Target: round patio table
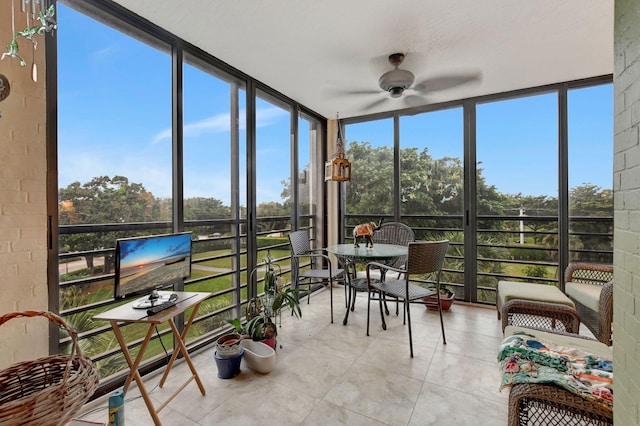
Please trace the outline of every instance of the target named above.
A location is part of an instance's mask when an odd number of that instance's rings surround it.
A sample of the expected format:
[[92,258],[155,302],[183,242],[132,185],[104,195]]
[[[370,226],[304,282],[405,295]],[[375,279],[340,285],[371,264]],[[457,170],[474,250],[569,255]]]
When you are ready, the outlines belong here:
[[[376,243],[373,247],[367,248],[363,245],[356,247],[352,244],[340,244],[327,247],[326,251],[335,255],[340,263],[344,265],[347,272],[349,290],[346,313],[343,321],[343,325],[347,325],[349,312],[355,309],[355,299],[357,291],[368,291],[367,281],[366,278],[356,278],[355,274],[356,270],[355,265],[359,263],[364,264],[373,261],[384,263],[393,261],[399,257],[408,255],[408,250],[407,246],[380,243]],[[350,266],[353,266],[354,273],[352,278],[348,272]],[[384,280],[384,274],[380,277]]]

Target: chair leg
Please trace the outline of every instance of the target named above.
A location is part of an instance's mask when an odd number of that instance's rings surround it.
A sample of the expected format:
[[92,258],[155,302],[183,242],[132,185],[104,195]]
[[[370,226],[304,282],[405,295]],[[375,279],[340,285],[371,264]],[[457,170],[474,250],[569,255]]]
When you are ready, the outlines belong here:
[[383,330],[386,330],[386,324],[383,309],[383,304],[384,292],[380,291],[378,291],[378,295],[379,305],[380,310],[381,322]]
[[413,353],[412,336],[412,332],[410,314],[410,304],[406,298],[404,302],[405,304],[405,309],[407,318],[408,326],[409,337],[410,351],[410,355],[412,359],[414,357]]
[[446,344],[446,339],[444,326],[442,312],[442,307],[439,299],[438,302],[438,307],[440,318],[441,328],[443,340],[443,344]]
[[346,281],[343,281],[345,296],[345,308],[348,308],[348,297],[347,293],[348,289],[348,285]]
[[331,318],[331,323],[332,325],[334,321],[333,312],[333,295],[332,291],[333,285],[332,286],[333,281],[331,279],[329,282],[330,296],[330,300],[331,308],[330,306]]
[[370,316],[370,309],[371,293],[372,292],[368,291],[368,295],[367,300],[368,300],[367,305],[368,303],[367,310],[367,320],[366,335],[369,336],[369,332]]

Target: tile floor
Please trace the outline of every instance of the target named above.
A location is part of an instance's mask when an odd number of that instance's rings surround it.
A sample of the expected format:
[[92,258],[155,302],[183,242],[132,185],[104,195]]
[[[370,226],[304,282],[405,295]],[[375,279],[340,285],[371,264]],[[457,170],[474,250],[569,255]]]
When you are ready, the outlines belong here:
[[[382,331],[377,305],[372,302],[371,335],[366,337],[366,296],[359,295],[347,326],[341,325],[344,312],[343,289],[338,287],[334,292],[335,323],[330,323],[328,290],[314,294],[309,305],[303,304],[303,316],[300,320],[283,314],[283,325],[279,332],[276,368],[268,374],[255,373],[243,364],[237,377],[225,380],[218,378],[212,347],[201,350],[192,357],[206,389],[206,396],[201,395],[195,382],[191,383],[159,413],[164,425],[211,425],[216,424],[265,425],[502,425],[506,424],[508,391],[498,392],[499,378],[495,353],[503,335],[494,308],[474,307],[457,303],[444,316],[447,344],[443,345],[437,312],[427,311],[420,305],[411,306],[415,357],[410,359],[407,326],[402,325],[402,314],[397,318],[393,312],[387,319],[388,329]],[[164,389],[158,388],[159,374],[144,379],[153,399],[158,405],[183,381],[188,367],[183,363],[174,368]],[[125,406],[126,426],[154,424],[134,384],[127,395]],[[87,405],[81,419],[107,422],[108,415],[106,396]]]

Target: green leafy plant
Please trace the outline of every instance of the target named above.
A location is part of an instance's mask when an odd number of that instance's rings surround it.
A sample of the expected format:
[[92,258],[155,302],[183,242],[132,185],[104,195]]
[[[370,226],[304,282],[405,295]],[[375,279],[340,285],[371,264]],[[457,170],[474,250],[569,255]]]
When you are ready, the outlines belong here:
[[[274,264],[270,252],[268,252],[266,257],[263,261],[266,270],[264,277],[264,295],[253,298],[248,302],[245,315],[246,323],[242,323],[241,319],[237,318],[226,321],[234,327],[234,331],[240,334],[249,335],[254,340],[262,340],[272,338],[277,335],[277,331],[276,320],[281,314],[283,307],[288,306],[292,313],[297,318],[302,317],[298,294],[299,290],[290,287],[284,288],[281,283],[279,277],[281,273],[279,265]],[[277,273],[275,267],[279,269]]]

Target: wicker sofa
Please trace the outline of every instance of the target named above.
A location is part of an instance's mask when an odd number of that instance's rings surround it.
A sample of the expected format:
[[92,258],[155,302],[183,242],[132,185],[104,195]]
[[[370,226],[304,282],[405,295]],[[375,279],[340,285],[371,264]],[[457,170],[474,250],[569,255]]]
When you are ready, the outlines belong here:
[[[551,384],[520,383],[512,386],[509,394],[508,413],[508,426],[587,425],[613,425],[613,413],[610,411],[558,386]],[[505,336],[509,336],[520,331],[540,337],[568,347],[577,347],[602,356],[611,356],[611,348],[602,343],[592,339],[574,334],[555,332],[551,333],[544,330],[509,326],[505,330]]]
[[565,271],[565,293],[574,303],[581,320],[600,342],[612,346],[612,331],[611,326],[613,318],[613,266],[593,263],[571,263]]

